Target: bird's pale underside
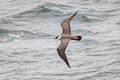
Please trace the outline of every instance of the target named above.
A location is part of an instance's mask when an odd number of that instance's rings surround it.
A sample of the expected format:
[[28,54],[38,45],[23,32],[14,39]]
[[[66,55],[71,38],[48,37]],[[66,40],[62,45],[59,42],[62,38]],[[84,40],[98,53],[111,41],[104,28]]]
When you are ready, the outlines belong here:
[[76,12],[71,16],[65,19],[61,24],[63,31],[61,35],[56,38],[59,38],[61,41],[61,43],[57,49],[57,51],[60,57],[62,58],[69,68],[70,68],[70,65],[66,56],[65,51],[68,44],[70,40],[81,40],[81,36],[73,36],[71,35],[70,22],[75,15],[76,15],[78,11]]

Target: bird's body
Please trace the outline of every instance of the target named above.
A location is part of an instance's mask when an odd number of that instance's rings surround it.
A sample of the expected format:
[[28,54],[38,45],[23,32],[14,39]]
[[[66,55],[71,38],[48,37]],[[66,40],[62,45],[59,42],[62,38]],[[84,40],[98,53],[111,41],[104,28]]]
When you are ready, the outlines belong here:
[[67,34],[63,35],[59,35],[57,39],[59,40],[66,39],[71,39],[71,35],[65,35]]
[[81,36],[73,36],[71,35],[70,22],[75,15],[76,15],[78,11],[76,12],[71,16],[65,19],[61,24],[61,25],[63,29],[63,30],[62,34],[56,37],[56,39],[61,40],[61,43],[57,49],[57,51],[60,57],[62,58],[69,68],[70,68],[70,66],[65,53],[65,50],[70,40],[81,40],[82,39]]
[[57,39],[60,40],[65,39],[76,40],[80,40],[81,38],[81,36],[77,36],[67,35],[59,35]]

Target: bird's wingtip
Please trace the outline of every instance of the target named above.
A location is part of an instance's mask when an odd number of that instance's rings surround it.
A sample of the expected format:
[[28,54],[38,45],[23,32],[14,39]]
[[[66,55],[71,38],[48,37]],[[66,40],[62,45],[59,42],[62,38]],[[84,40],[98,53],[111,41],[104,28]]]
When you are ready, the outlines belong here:
[[74,12],[76,13],[80,12],[78,11]]
[[75,11],[74,15],[75,14],[76,14],[80,11]]
[[71,68],[70,64],[68,67]]
[[68,60],[66,61],[64,61],[69,68],[71,68],[70,64],[69,64]]
[[72,17],[71,15],[71,21],[72,19],[79,11],[75,11],[77,12],[73,13]]

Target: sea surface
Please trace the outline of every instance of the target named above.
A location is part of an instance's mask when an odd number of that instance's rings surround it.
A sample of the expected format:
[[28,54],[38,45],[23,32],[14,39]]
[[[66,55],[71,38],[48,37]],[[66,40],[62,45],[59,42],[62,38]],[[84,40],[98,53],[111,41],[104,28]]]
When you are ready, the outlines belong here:
[[[0,80],[120,80],[120,0],[0,0]],[[59,56],[56,50],[60,43],[59,40],[54,39],[56,36],[61,34],[62,30],[60,23],[66,18],[71,15],[76,11],[80,11],[78,13],[71,22],[71,29],[73,35],[82,35],[82,41],[70,41],[70,42],[66,50],[66,54],[68,58],[71,68],[68,68],[61,58]]]

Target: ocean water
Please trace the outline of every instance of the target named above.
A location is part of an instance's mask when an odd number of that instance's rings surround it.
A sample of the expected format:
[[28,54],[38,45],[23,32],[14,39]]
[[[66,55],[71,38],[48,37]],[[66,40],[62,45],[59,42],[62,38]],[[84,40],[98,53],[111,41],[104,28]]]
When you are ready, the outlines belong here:
[[[0,80],[120,80],[120,6],[120,0],[0,0]],[[66,18],[76,11],[80,11],[74,18],[71,22],[72,35],[82,35],[82,41],[71,41],[68,46],[66,50],[66,54],[68,58],[71,68],[69,69],[66,65],[60,58],[56,50],[61,41],[53,39],[58,35],[61,34],[62,30],[60,23]]]

